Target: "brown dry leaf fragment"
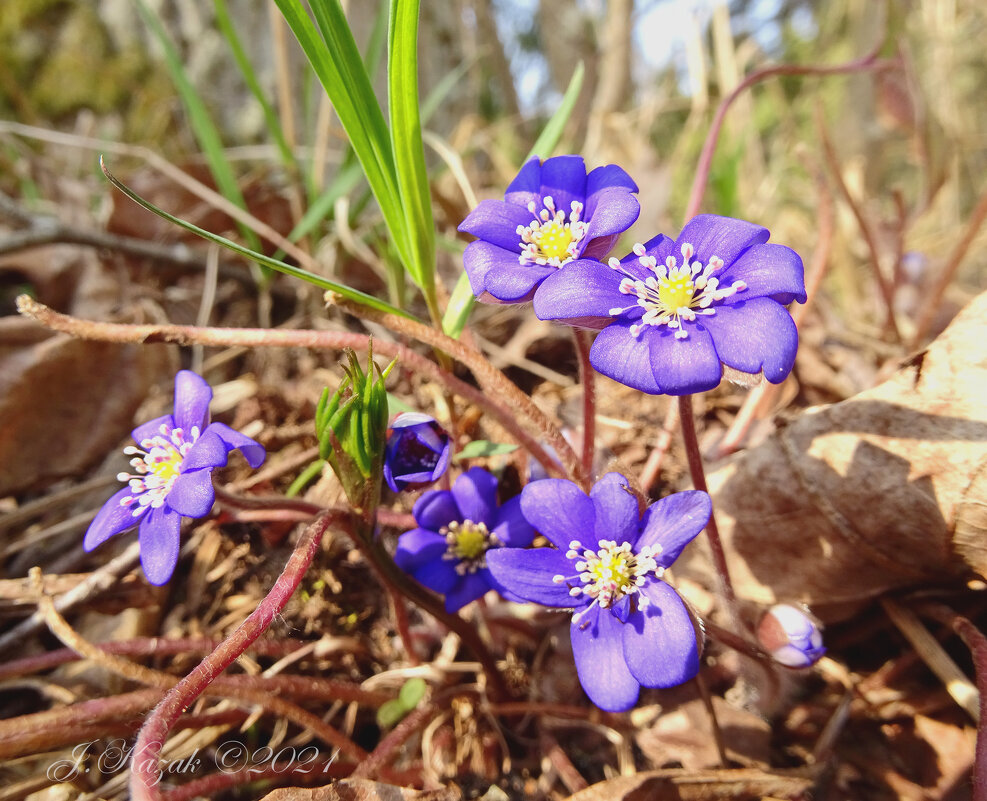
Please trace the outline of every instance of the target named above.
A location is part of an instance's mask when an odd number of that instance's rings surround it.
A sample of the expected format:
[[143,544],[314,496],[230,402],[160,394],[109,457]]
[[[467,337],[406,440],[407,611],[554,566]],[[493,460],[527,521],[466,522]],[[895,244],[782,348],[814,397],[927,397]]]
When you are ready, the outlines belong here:
[[[684,703],[677,708],[662,712],[652,726],[636,734],[635,742],[649,762],[657,769],[675,762],[683,768],[695,770],[714,767],[719,764],[719,756],[712,733],[709,715],[701,699],[697,698]],[[714,696],[713,702],[728,756],[744,764],[757,762],[767,766],[769,761],[771,730],[769,724],[760,717],[732,706],[722,699]]]
[[601,782],[568,797],[565,801],[650,801],[654,799],[675,799],[679,801],[739,801],[769,797],[781,799],[797,799],[813,787],[815,780],[809,771],[801,770],[769,772],[753,769],[696,771],[681,769],[644,772],[631,776],[623,776]]
[[[762,603],[800,599],[831,619],[839,614],[838,605],[851,605],[898,586],[953,578],[974,572],[987,577],[987,479],[987,292],[974,300],[927,350],[900,368],[890,380],[843,402],[810,410],[759,446],[740,455],[708,477],[717,517],[738,596]],[[679,571],[703,569],[694,551],[675,565]]]
[[263,797],[260,801],[461,801],[462,795],[458,790],[450,788],[430,791],[420,791],[363,779],[340,780],[322,788],[282,788],[274,791]]

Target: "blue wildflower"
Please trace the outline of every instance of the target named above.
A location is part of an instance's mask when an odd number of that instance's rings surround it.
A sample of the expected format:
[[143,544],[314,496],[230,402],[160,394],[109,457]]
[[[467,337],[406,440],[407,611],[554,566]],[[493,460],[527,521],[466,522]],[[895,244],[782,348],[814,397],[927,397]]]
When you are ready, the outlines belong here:
[[569,155],[550,158],[543,162],[536,157],[528,161],[507,189],[504,200],[483,200],[466,218],[458,230],[479,237],[465,249],[464,264],[474,293],[480,300],[514,303],[530,300],[540,282],[570,261],[584,257],[602,259],[609,253],[620,235],[635,222],[640,212],[640,205],[632,193],[638,192],[637,186],[622,168],[612,165],[595,168],[587,174],[584,161],[580,156]]
[[574,483],[563,479],[547,479],[528,484],[521,494],[521,509],[526,519],[557,547],[532,549],[503,548],[487,554],[488,569],[499,584],[521,598],[548,606],[573,609],[570,634],[578,678],[591,701],[604,710],[626,711],[637,701],[640,687],[671,687],[694,677],[699,667],[699,648],[692,616],[675,590],[661,578],[685,547],[706,525],[712,510],[708,494],[696,491],[681,492],[661,499],[640,515],[637,500],[621,474],[609,473],[593,486],[588,496]]
[[481,468],[472,468],[458,477],[451,490],[436,490],[423,493],[412,510],[419,527],[400,535],[395,556],[397,565],[425,586],[445,596],[445,606],[448,612],[454,612],[493,589],[500,591],[501,587],[491,576],[485,561],[493,551],[503,546],[522,548],[531,544],[535,532],[521,513],[519,496],[497,506],[497,478]]
[[203,378],[184,369],[176,375],[174,413],[157,418],[134,429],[131,435],[138,446],[127,447],[124,452],[133,457],[130,462],[134,474],[121,473],[116,477],[128,485],[106,501],[84,536],[84,551],[91,551],[114,535],[139,526],[140,557],[144,574],[153,585],[165,584],[172,575],[178,559],[181,518],[198,518],[210,513],[215,497],[211,474],[213,469],[226,465],[231,450],[240,450],[251,467],[257,468],[265,459],[265,450],[260,444],[222,423],[208,423],[208,410],[213,392]]
[[610,259],[609,266],[586,259],[573,261],[544,280],[534,297],[534,309],[538,318],[601,329],[591,349],[590,360],[597,371],[617,381],[650,394],[683,395],[712,389],[720,383],[725,366],[740,374],[762,375],[771,383],[781,383],[794,366],[799,334],[784,304],[806,301],[802,260],[788,247],[768,243],[769,230],[748,222],[711,215],[700,215],[687,224],[676,241],[661,234],[643,245],[637,244],[623,260]]
[[802,668],[811,666],[825,654],[820,624],[802,609],[789,604],[776,604],[769,609],[758,624],[757,637],[760,644],[778,663],[793,668]]

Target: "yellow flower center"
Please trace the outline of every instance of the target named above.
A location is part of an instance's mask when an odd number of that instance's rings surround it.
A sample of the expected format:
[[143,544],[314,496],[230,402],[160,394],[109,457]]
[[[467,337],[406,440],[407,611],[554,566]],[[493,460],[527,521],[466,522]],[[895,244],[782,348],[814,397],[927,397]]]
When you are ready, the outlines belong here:
[[484,554],[489,548],[499,546],[500,542],[496,535],[490,533],[484,523],[476,523],[468,519],[461,522],[453,521],[439,531],[446,537],[447,549],[443,555],[443,559],[457,562],[455,569],[461,575],[473,573],[485,566]]
[[682,322],[694,322],[698,316],[715,314],[716,304],[747,288],[743,280],[735,280],[728,286],[722,286],[716,273],[724,268],[724,261],[713,254],[705,266],[694,259],[695,249],[690,243],[683,243],[680,249],[682,260],[681,265],[675,256],[668,255],[664,264],[659,265],[655,257],[647,254],[643,245],[635,244],[633,250],[639,265],[650,273],[644,279],[627,271],[618,259],[610,259],[609,266],[624,275],[618,287],[620,294],[636,296],[635,302],[626,307],[616,307],[608,310],[612,317],[644,309],[639,321],[630,327],[630,333],[636,338],[648,326],[665,326],[673,330],[675,339],[687,339],[688,333]]
[[656,557],[663,551],[660,545],[645,546],[635,553],[627,542],[619,544],[611,540],[600,540],[596,551],[584,547],[578,540],[573,540],[566,554],[567,559],[573,560],[577,574],[573,576],[555,575],[553,581],[560,584],[565,583],[570,587],[569,594],[574,597],[585,596],[592,599],[587,608],[573,615],[574,622],[591,607],[598,605],[603,609],[610,608],[625,596],[636,595],[638,608],[645,608],[648,604],[648,598],[639,592],[650,579],[661,578],[665,569],[657,563]]
[[146,511],[147,507],[158,508],[163,505],[166,498],[180,474],[185,458],[200,435],[200,429],[194,425],[189,432],[162,424],[157,434],[140,442],[140,447],[131,446],[124,449],[125,453],[134,457],[129,462],[135,474],[121,473],[116,478],[128,484],[131,494],[122,498],[120,504],[125,507],[132,507],[132,515],[137,518]]
[[573,236],[571,230],[555,220],[551,220],[534,233],[532,238],[541,253],[548,259],[563,259],[569,256],[568,249],[573,240]]
[[676,275],[659,282],[658,295],[659,301],[668,309],[677,309],[683,307],[691,307],[695,302],[694,298],[695,286],[690,277],[683,275]]

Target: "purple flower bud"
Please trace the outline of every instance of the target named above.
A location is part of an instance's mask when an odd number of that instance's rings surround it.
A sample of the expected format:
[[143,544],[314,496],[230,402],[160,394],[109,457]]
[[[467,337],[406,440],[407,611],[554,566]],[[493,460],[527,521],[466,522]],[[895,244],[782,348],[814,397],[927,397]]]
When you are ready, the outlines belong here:
[[421,413],[404,413],[397,416],[388,430],[385,459],[383,469],[384,477],[389,487],[396,492],[424,487],[436,481],[448,468],[451,452],[451,443],[449,435],[433,418]]
[[825,652],[822,639],[821,626],[818,621],[804,610],[790,604],[777,604],[769,609],[760,621],[757,631],[758,641],[774,660],[787,667],[798,668],[809,667],[819,660]]

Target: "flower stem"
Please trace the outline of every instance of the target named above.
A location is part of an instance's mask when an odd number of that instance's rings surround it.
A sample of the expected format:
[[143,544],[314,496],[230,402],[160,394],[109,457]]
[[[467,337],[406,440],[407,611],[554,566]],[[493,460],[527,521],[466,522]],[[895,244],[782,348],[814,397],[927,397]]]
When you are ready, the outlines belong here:
[[[716,522],[714,510],[705,529],[710,548],[714,570],[714,574],[717,578],[717,591],[724,602],[735,631],[742,631],[739,614],[736,609],[736,598]],[[678,397],[679,415],[691,478],[695,489],[709,493],[696,432],[691,394]]]
[[589,352],[591,343],[589,333],[583,329],[574,327],[572,328],[579,364],[579,373],[583,391],[583,433],[582,464],[583,472],[587,477],[592,478],[594,458],[596,413],[595,404],[595,372],[589,360]]
[[312,523],[303,533],[283,571],[268,594],[246,620],[214,651],[170,690],[162,701],[151,713],[139,733],[134,748],[131,766],[131,797],[137,801],[150,801],[159,797],[159,758],[167,735],[178,718],[218,675],[245,651],[268,627],[276,615],[282,611],[300,583],[319,548],[323,536],[333,519],[331,515],[325,515]]

